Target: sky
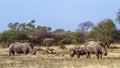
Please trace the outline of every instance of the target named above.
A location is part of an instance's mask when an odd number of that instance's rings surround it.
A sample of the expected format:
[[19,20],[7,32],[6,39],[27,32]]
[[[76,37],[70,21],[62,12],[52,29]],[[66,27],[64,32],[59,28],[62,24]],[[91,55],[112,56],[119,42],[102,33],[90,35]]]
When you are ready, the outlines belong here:
[[[79,24],[83,22],[90,21],[96,24],[105,19],[108,18],[115,20],[116,16],[116,14],[120,8],[120,0],[0,0],[0,32],[2,32],[8,30],[8,24],[10,23],[21,22],[19,23],[29,22],[34,19],[36,20],[35,25],[39,25],[44,26],[51,27],[53,30],[58,29],[72,30],[73,31],[77,29]],[[120,28],[120,24],[116,24],[118,28],[119,26]]]

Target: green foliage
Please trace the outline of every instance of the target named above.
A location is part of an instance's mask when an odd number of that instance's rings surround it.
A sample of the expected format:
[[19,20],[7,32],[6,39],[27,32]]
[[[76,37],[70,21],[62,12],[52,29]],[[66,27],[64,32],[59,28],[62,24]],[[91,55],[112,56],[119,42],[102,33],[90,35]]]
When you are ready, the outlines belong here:
[[71,40],[72,38],[72,43],[76,43],[75,44],[79,43],[83,43],[85,40],[84,38],[84,34],[80,32],[72,32],[70,36]]
[[13,23],[9,23],[8,26],[10,29],[11,30],[28,30],[36,28],[35,27],[34,22],[35,24],[35,20],[33,20],[27,23],[28,24],[24,23],[21,23],[17,22]]
[[56,43],[61,40],[69,36],[69,32],[52,32],[48,34],[51,34],[51,37],[54,38]]
[[18,30],[19,28],[19,22],[14,22],[16,23],[9,23],[8,26],[10,29],[11,30]]
[[26,30],[27,29],[26,26],[28,24],[24,23],[21,23],[20,25],[19,23],[18,30]]
[[[39,43],[40,45],[41,41],[40,43],[41,39],[43,39],[44,38],[48,31],[50,31],[52,28],[44,26],[39,26],[39,24],[36,28],[35,25],[35,20],[33,20],[27,23],[21,23],[17,22],[13,23],[9,23],[8,26],[10,29],[9,31],[16,31],[16,33],[21,32],[21,34],[24,30],[24,35],[25,35],[27,36],[25,38],[28,37],[27,41],[28,40],[31,42],[35,43]],[[24,37],[18,36],[18,35],[16,36],[16,35],[12,34],[15,36],[15,39],[17,36],[20,37],[18,38],[23,38],[25,37],[23,36]],[[15,41],[14,38],[12,39]],[[20,39],[16,39],[18,40]],[[7,41],[9,41],[8,39]],[[12,35],[12,37],[13,37],[13,36]]]
[[19,31],[9,30],[11,31],[6,31],[0,34],[0,43],[5,43],[9,44],[13,42],[20,42],[24,40],[28,40],[28,39],[24,32],[23,31]]
[[72,39],[68,38],[65,38],[61,40],[56,44],[60,45],[67,44],[71,44],[72,43]]
[[65,30],[63,29],[57,29],[53,32],[65,32]]
[[94,39],[95,37],[95,40],[101,41],[106,44],[106,43],[114,41],[114,36],[116,31],[116,27],[112,20],[111,19],[107,19],[103,21],[98,24],[91,32],[91,35]]
[[[2,33],[0,33],[0,46],[2,43],[2,45],[6,44],[7,45],[14,42],[29,42],[27,41],[34,43],[41,44],[44,39],[47,38],[53,38],[55,39],[54,43],[60,45],[62,49],[63,47],[64,49],[64,45],[67,44],[81,44],[87,41],[101,41],[105,44],[108,44],[112,42],[120,42],[120,31],[116,29],[116,27],[112,20],[111,19],[107,19],[102,21],[95,27],[94,28],[94,24],[91,22],[90,21],[84,22],[78,25],[78,27],[77,32],[66,31],[63,29],[57,29],[53,31],[51,31],[52,28],[51,27],[43,26],[37,25],[39,26],[35,26],[35,20],[33,20],[27,23],[21,23],[17,22],[13,23],[9,23],[8,26],[10,30],[6,31],[5,31]],[[118,14],[118,20],[120,17],[120,11]]]
[[120,30],[116,30],[118,31],[115,31],[114,36],[113,34],[114,40],[115,43],[120,43]]
[[120,9],[117,13],[116,21],[120,23]]
[[46,31],[47,32],[53,29],[51,27],[41,26],[37,26],[37,29],[41,29]]
[[62,41],[57,42],[57,45],[59,45],[61,49],[65,49],[65,45],[63,44],[65,44],[65,40],[60,40]]
[[91,31],[93,29],[94,25],[95,24],[90,21],[88,21],[86,22],[80,23],[78,26],[77,31],[82,33],[83,34],[85,35],[83,36],[84,38],[82,39],[87,40],[89,36],[89,31]]
[[35,20],[30,21],[27,25],[26,23],[26,29],[34,29],[35,27],[34,22],[35,24]]

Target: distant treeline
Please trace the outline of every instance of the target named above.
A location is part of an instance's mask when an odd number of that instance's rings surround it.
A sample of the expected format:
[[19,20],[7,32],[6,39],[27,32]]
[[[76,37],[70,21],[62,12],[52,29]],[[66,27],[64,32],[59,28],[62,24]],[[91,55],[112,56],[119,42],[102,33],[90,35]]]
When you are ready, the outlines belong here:
[[[66,31],[63,29],[57,29],[53,31],[51,31],[52,29],[51,27],[36,25],[35,24],[35,20],[33,20],[27,23],[21,23],[17,22],[13,23],[9,23],[8,26],[9,30],[5,31],[1,33],[0,34],[0,46],[4,47],[8,47],[9,45],[10,44],[14,42],[29,42],[33,43],[37,45],[44,46],[57,45],[55,46],[59,45],[62,46],[66,44],[81,44],[87,41],[100,41],[107,45],[108,48],[111,43],[120,43],[120,30],[117,29],[113,21],[114,20],[108,19],[106,19],[102,21],[99,24],[95,25],[90,21],[83,22],[79,24],[78,25],[78,29],[77,27],[75,32],[74,30],[74,32],[69,30],[70,31]],[[118,15],[117,20],[119,23],[120,19],[120,14],[118,11]]]

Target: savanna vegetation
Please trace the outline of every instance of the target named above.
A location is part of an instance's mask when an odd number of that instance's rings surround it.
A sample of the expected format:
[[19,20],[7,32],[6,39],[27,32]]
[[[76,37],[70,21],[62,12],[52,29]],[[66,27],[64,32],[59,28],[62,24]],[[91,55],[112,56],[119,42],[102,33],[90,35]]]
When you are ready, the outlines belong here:
[[[53,31],[51,27],[37,25],[33,25],[35,24],[35,20],[33,20],[27,23],[21,23],[17,22],[13,23],[9,23],[8,26],[9,30],[5,31],[1,33],[0,34],[0,46],[3,47],[8,47],[9,45],[10,44],[14,42],[30,42],[40,46],[50,46],[51,44],[50,42],[45,42],[45,39],[48,38],[55,39],[52,41],[51,39],[52,44],[57,46],[62,46],[66,44],[83,44],[84,42],[93,40],[94,41],[100,41],[104,43],[108,47],[110,47],[110,44],[113,43],[119,43],[120,41],[120,36],[119,38],[120,32],[120,30],[117,29],[115,24],[113,20],[111,19],[106,19],[100,22],[100,23],[96,25],[93,23],[89,21],[81,23],[78,26],[78,28],[76,28],[76,31],[66,31],[63,29],[57,29]],[[45,43],[43,42],[47,43],[47,45],[42,43]],[[49,41],[48,39],[47,41]]]
[[59,47],[53,46],[49,47],[49,49],[55,49],[55,51],[53,51],[58,53],[60,54],[53,53],[55,54],[46,53],[46,51],[49,51],[48,48],[44,47],[36,47],[40,49],[39,50],[36,55],[30,55],[32,54],[24,55],[19,55],[19,54],[15,56],[9,56],[8,53],[8,48],[3,48],[5,49],[1,48],[0,51],[0,68],[119,68],[120,66],[120,44],[112,44],[110,49],[108,49],[108,55],[103,57],[103,58],[98,60],[95,55],[91,55],[91,59],[86,59],[86,55],[85,57],[84,55],[79,58],[76,57],[78,56],[76,56],[72,58],[71,58],[69,54],[70,54],[70,50],[72,47],[73,49],[75,45],[65,45],[66,47],[66,49],[60,49]]
[[[97,68],[119,68],[120,64],[120,41],[120,30],[116,27],[115,22],[114,20],[108,18],[101,21],[96,25],[93,22],[89,21],[83,22],[79,24],[75,31],[65,31],[64,29],[60,28],[54,30],[53,31],[51,27],[36,25],[35,24],[35,20],[25,23],[17,22],[13,23],[9,23],[8,26],[9,30],[5,31],[4,30],[1,34],[0,32],[0,68],[11,68],[15,67],[22,68],[61,68],[90,68],[88,67]],[[75,47],[77,45],[81,45],[88,41],[100,41],[104,44],[105,44],[108,49],[108,56],[100,60],[98,60],[95,58],[89,59],[89,60],[83,57],[82,57],[79,59],[75,57],[76,58],[71,58],[69,55],[71,49]],[[37,55],[33,56],[31,55],[23,56],[19,55],[12,57],[8,56],[8,47],[11,43],[15,43],[13,42],[24,42],[22,43],[28,42],[32,43],[36,45],[35,48],[38,48],[38,52]],[[120,20],[120,12],[118,12],[116,20],[119,24]],[[91,56],[94,57],[94,56],[95,55]]]

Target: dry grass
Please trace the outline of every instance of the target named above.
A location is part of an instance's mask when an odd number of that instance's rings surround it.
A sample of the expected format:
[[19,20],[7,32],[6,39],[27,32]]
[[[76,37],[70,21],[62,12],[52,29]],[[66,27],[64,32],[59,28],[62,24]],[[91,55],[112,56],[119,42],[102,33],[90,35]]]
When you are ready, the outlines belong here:
[[[116,44],[118,45],[113,45],[113,48],[111,49],[109,49],[108,56],[104,57],[103,58],[103,59],[98,60],[95,55],[94,56],[93,54],[91,59],[86,59],[86,57],[84,56],[82,56],[78,59],[77,57],[71,58],[69,55],[69,50],[75,46],[71,45],[66,47],[67,49],[62,50],[57,47],[51,47],[49,48],[54,48],[56,51],[60,53],[60,54],[56,56],[57,55],[53,55],[49,54],[45,55],[41,54],[40,50],[37,54],[38,55],[32,55],[30,54],[25,56],[23,55],[19,55],[11,57],[13,56],[8,56],[8,51],[7,47],[6,49],[0,49],[0,68],[120,68],[120,45]],[[42,49],[46,49],[45,47],[41,47]]]

